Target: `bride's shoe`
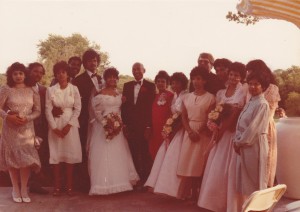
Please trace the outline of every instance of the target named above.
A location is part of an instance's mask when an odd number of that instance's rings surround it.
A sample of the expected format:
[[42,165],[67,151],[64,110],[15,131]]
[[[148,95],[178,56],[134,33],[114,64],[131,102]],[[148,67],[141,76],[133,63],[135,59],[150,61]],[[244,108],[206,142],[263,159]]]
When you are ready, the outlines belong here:
[[22,201],[25,203],[30,203],[31,201],[30,197],[22,197]]
[[22,198],[20,197],[15,197],[14,192],[12,192],[12,197],[14,202],[19,203],[21,203],[22,202]]

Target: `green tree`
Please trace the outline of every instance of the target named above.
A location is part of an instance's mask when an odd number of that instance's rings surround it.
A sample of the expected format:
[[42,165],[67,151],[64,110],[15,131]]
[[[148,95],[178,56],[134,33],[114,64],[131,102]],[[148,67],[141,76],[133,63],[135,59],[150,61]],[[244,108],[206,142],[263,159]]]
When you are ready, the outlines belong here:
[[287,108],[286,112],[288,116],[300,116],[300,93],[296,92],[290,92],[288,95],[288,97],[285,102],[285,104]]
[[[289,95],[291,92],[295,92],[300,93],[300,67],[296,66],[291,66],[293,67],[286,69],[288,70],[278,70],[274,71],[274,72],[278,85],[281,98],[280,107],[286,108],[288,111],[288,107],[290,106],[286,105],[286,101],[289,97]],[[300,102],[297,103],[300,104]]]
[[99,73],[101,74],[106,66],[110,64],[109,59],[108,53],[100,51],[100,45],[90,41],[85,37],[80,34],[76,33],[65,37],[60,35],[50,34],[46,40],[42,40],[37,44],[38,50],[39,60],[44,66],[46,70],[46,76],[42,79],[44,80],[43,84],[49,84],[52,78],[52,68],[55,63],[59,61],[63,60],[67,61],[71,56],[77,56],[81,57],[87,49],[92,48],[100,53],[101,57],[101,63],[99,69]]

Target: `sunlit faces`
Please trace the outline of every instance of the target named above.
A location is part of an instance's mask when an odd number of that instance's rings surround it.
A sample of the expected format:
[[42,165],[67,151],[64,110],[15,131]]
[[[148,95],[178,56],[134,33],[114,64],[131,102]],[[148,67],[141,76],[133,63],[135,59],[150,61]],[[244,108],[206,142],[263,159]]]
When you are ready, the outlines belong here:
[[81,61],[74,59],[70,61],[69,66],[70,67],[69,74],[70,77],[74,77],[80,72],[81,66]]
[[13,70],[12,77],[12,78],[15,83],[16,84],[20,84],[24,83],[25,77],[25,73],[21,71],[17,70],[15,70],[14,72]]
[[87,59],[86,65],[86,69],[94,73],[96,72],[98,66],[98,62],[96,57],[93,58],[88,60]]
[[197,76],[192,77],[192,83],[195,90],[202,89],[203,89],[206,82],[201,76],[197,75]]
[[226,82],[228,78],[228,68],[223,66],[218,66],[216,67],[215,68],[216,74],[217,76],[221,81]]
[[159,91],[163,91],[167,89],[167,80],[163,78],[158,78],[155,83],[157,88]]
[[142,64],[138,63],[137,63],[133,65],[132,69],[132,73],[134,77],[137,81],[140,81],[143,77],[144,72],[145,74],[145,70]]
[[198,65],[199,67],[203,67],[209,72],[210,72],[213,66],[207,58],[199,57],[198,61]]
[[233,85],[237,85],[241,80],[241,76],[239,72],[233,71],[229,71],[228,80],[229,83]]
[[179,81],[174,80],[172,81],[171,82],[171,89],[174,91],[172,92],[178,93],[182,91],[183,89],[182,83]]
[[108,76],[107,76],[105,80],[107,88],[108,87],[116,87],[118,82],[118,77],[115,75],[110,75]]
[[263,89],[261,83],[256,79],[251,79],[248,83],[249,89],[249,93],[253,96],[255,96],[260,95],[263,91]]
[[62,83],[68,81],[68,77],[67,70],[63,69],[60,69],[56,72],[55,77],[59,83]]
[[45,73],[44,74],[44,70],[42,66],[37,66],[33,67],[30,71],[30,78],[33,82],[38,83],[36,82],[40,82],[40,81]]

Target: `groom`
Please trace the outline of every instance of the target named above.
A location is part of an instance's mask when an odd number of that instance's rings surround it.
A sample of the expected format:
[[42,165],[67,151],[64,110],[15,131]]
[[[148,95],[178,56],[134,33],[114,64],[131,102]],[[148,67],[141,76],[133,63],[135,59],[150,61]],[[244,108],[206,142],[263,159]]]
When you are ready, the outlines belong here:
[[135,79],[136,80],[125,83],[123,89],[123,96],[124,102],[122,105],[122,119],[125,126],[124,129],[124,134],[126,135],[132,155],[135,166],[140,178],[140,181],[136,188],[140,190],[147,179],[151,169],[152,163],[148,148],[148,142],[151,134],[152,120],[152,104],[154,100],[155,96],[155,85],[152,83],[142,78],[145,72],[143,64],[139,63],[135,63],[132,68],[132,72]]
[[79,130],[80,138],[82,149],[82,163],[78,165],[77,169],[75,171],[75,185],[80,191],[84,192],[88,192],[90,187],[88,171],[86,148],[87,136],[89,120],[89,104],[90,98],[92,94],[95,90],[100,90],[101,86],[101,77],[97,73],[97,69],[100,64],[100,56],[94,49],[89,49],[83,54],[82,59],[83,66],[85,70],[82,74],[76,77],[72,82],[73,84],[77,86],[80,93],[81,98],[82,106],[81,112],[79,118],[80,127]]

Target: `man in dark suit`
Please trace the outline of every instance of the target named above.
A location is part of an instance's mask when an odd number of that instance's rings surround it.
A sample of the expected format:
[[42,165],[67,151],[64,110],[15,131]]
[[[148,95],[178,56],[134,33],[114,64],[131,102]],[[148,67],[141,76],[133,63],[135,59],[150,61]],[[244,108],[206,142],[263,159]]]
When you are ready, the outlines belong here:
[[225,88],[225,86],[223,82],[218,78],[216,74],[215,74],[211,71],[213,67],[214,63],[214,59],[211,53],[202,53],[199,55],[198,62],[198,66],[200,67],[204,67],[207,71],[209,75],[208,76],[208,80],[205,86],[205,89],[209,92],[215,95],[216,95],[217,91],[218,91]]
[[152,104],[154,100],[155,96],[155,84],[148,81],[142,78],[145,72],[143,64],[139,63],[135,63],[132,68],[132,72],[135,79],[135,81],[131,81],[124,84],[123,93],[124,102],[122,105],[122,117],[124,125],[124,132],[128,140],[129,145],[132,155],[135,166],[138,173],[140,177],[140,181],[137,187],[139,190],[147,179],[151,169],[152,162],[148,148],[148,142],[150,138],[151,133],[152,121]]
[[49,163],[49,157],[48,134],[48,127],[46,118],[45,113],[45,101],[46,87],[40,84],[39,83],[44,75],[45,74],[45,70],[42,64],[38,63],[39,62],[29,63],[28,70],[28,74],[32,87],[35,91],[39,93],[40,97],[41,105],[41,115],[34,120],[34,127],[36,136],[40,137],[43,141],[40,146],[38,150],[39,155],[41,163],[41,169],[40,173],[36,174],[32,174],[29,182],[29,186],[30,192],[42,194],[46,194],[49,192],[42,188],[42,184],[49,186],[52,180],[52,174]]
[[79,122],[80,126],[79,131],[82,149],[82,163],[78,165],[78,166],[75,170],[75,187],[81,191],[85,192],[89,192],[90,185],[87,165],[87,161],[86,146],[88,129],[89,119],[89,106],[90,98],[93,92],[101,90],[101,77],[96,73],[97,69],[100,64],[100,56],[94,49],[89,49],[83,54],[82,61],[85,71],[74,79],[72,83],[78,87],[80,94],[81,98],[82,106],[81,112],[79,118]]

